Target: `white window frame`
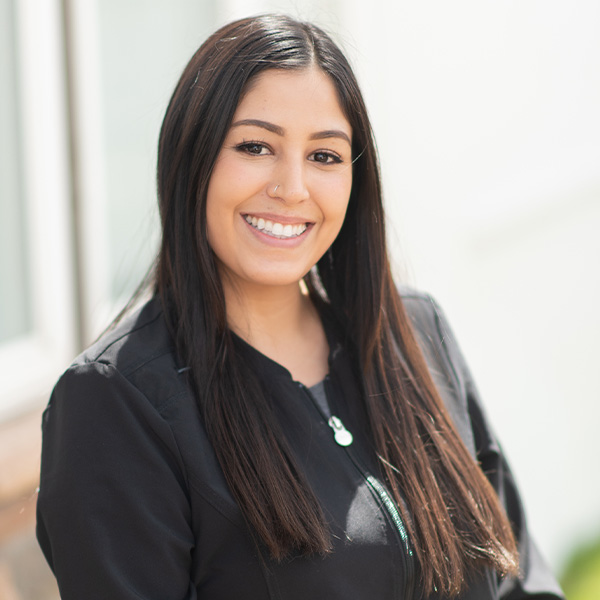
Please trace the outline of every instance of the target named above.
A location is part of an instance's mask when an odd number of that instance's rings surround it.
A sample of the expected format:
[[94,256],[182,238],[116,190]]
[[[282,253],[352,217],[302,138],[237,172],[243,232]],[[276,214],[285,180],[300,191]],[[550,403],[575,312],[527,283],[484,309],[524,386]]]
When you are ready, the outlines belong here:
[[102,108],[100,46],[99,40],[97,0],[79,0],[65,3],[69,24],[69,48],[72,83],[71,91],[72,109],[71,122],[77,160],[77,196],[78,212],[79,265],[82,338],[84,345],[90,344],[103,330],[114,313],[118,312],[111,300],[109,262],[109,227],[106,210],[107,196],[106,184],[107,174],[104,153],[104,126]]
[[72,258],[71,222],[68,147],[66,119],[65,76],[63,62],[61,2],[57,0],[19,0],[15,2],[16,16],[16,56],[19,73],[23,174],[23,195],[27,249],[29,257],[29,284],[31,292],[31,329],[24,335],[0,344],[0,423],[45,403],[53,383],[75,352],[75,315]]

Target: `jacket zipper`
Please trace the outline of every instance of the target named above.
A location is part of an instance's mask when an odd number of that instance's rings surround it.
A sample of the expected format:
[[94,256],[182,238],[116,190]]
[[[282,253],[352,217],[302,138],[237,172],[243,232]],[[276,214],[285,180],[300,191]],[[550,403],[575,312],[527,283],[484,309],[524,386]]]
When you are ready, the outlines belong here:
[[404,549],[406,553],[409,557],[413,557],[413,551],[410,545],[408,535],[400,513],[393,499],[386,489],[378,479],[370,475],[367,478],[367,482],[379,497],[396,527],[403,543]]
[[345,427],[340,419],[336,416],[332,415],[327,422],[330,427],[334,433],[334,438],[337,444],[341,446],[346,447],[352,444],[353,440],[353,436]]
[[299,384],[311,401],[313,405],[323,419],[333,431],[335,442],[340,446],[345,448],[348,456],[355,467],[363,477],[380,502],[392,523],[394,530],[400,539],[403,552],[401,552],[405,576],[405,589],[402,598],[409,599],[413,597],[413,571],[412,558],[414,554],[410,544],[408,536],[403,520],[394,500],[380,481],[362,468],[352,454],[348,447],[353,443],[353,437],[351,433],[344,425],[340,418],[332,414],[328,419],[308,388],[301,383]]

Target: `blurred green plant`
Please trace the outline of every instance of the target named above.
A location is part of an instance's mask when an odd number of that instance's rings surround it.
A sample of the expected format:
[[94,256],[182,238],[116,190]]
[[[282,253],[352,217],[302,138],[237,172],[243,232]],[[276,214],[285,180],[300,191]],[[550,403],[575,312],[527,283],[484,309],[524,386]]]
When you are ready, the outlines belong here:
[[575,550],[568,561],[563,571],[561,579],[561,584],[568,600],[596,600],[600,599],[600,537],[598,539],[590,543],[583,545]]

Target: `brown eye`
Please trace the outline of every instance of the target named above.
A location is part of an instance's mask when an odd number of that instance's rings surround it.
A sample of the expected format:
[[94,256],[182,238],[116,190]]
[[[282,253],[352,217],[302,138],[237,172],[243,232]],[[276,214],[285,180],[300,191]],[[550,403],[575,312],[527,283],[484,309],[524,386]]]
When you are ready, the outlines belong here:
[[342,159],[336,154],[330,152],[320,151],[312,154],[312,160],[319,163],[324,164],[338,164],[342,162]]
[[239,151],[247,154],[259,156],[269,153],[269,149],[264,144],[257,142],[244,142],[244,143],[237,145],[236,148]]

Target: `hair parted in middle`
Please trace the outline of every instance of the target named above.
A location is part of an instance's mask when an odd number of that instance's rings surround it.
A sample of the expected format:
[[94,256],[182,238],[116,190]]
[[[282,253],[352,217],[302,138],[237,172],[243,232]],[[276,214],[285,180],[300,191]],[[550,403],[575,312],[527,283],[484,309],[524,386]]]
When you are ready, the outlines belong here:
[[211,441],[230,488],[254,534],[277,560],[293,552],[326,554],[330,549],[330,533],[319,503],[296,464],[258,379],[237,355],[227,323],[225,299],[215,259],[208,241],[206,217],[207,191],[211,173],[238,104],[259,74],[271,69],[322,69],[334,84],[342,110],[352,129],[353,184],[344,223],[333,245],[305,279],[311,295],[327,302],[353,345],[365,392],[364,402],[383,475],[403,515],[420,568],[424,590],[458,595],[468,575],[486,563],[502,574],[517,572],[518,557],[513,532],[494,490],[462,442],[435,387],[393,281],[387,253],[383,206],[376,148],[362,94],[347,59],[331,38],[316,26],[279,15],[265,15],[232,22],[209,37],[187,64],[168,106],[159,138],[158,189],[162,239],[155,275],[155,291],[160,295],[180,359],[190,367],[190,378]]

